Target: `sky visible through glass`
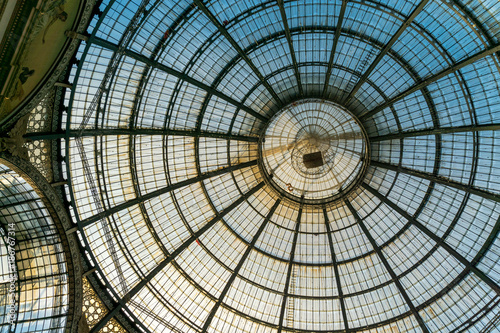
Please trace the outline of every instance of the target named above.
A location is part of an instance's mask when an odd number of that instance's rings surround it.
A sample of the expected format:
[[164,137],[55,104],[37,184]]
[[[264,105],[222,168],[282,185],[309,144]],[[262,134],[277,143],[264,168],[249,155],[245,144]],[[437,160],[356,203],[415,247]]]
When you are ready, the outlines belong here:
[[[79,64],[71,69],[72,91],[67,93],[67,131],[64,150],[71,211],[100,278],[118,304],[115,312],[122,311],[144,332],[239,332],[364,331],[441,332],[486,329],[499,312],[500,274],[498,237],[500,209],[500,146],[499,71],[498,46],[500,7],[495,1],[297,1],[135,1],[103,1],[102,14],[91,22],[89,41],[78,49]],[[349,157],[336,177],[347,179],[363,166],[362,179],[339,196],[320,194],[323,200],[306,202],[283,194],[293,180],[271,183],[262,172],[263,151],[258,145],[272,117],[288,105],[310,98],[329,101],[346,108],[358,121],[367,140],[344,136],[338,140],[362,157]],[[91,330],[96,331],[113,315],[109,315]],[[296,177],[290,167],[282,176]]]

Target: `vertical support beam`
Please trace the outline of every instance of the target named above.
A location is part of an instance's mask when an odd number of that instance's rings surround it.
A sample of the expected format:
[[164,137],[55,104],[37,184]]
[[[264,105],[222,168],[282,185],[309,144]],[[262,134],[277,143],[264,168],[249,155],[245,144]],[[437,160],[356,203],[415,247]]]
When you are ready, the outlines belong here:
[[248,246],[242,257],[240,259],[237,265],[221,293],[217,302],[213,307],[202,329],[202,333],[206,333],[217,311],[234,281],[239,273],[239,272],[255,245],[261,234],[264,230],[275,211],[281,202],[281,199],[278,199],[272,207]]
[[130,300],[156,276],[160,272],[180,254],[201,236],[234,209],[263,187],[265,183],[261,182],[238,199],[209,221],[182,244],[172,252],[169,256],[165,258],[152,270],[135,286],[122,298],[114,308],[93,327],[90,333],[97,333],[106,325],[108,321],[116,315],[126,304]]
[[283,329],[283,324],[286,307],[286,303],[288,298],[289,289],[293,266],[293,264],[297,242],[300,225],[301,221],[303,208],[303,204],[301,204],[299,209],[297,221],[296,223],[294,236],[291,250],[289,263],[285,285],[283,298],[282,303],[279,320],[279,324],[277,333],[281,333]]
[[270,85],[265,79],[258,69],[247,55],[236,42],[217,18],[210,11],[203,2],[202,0],[193,0],[194,2],[200,9],[210,20],[217,28],[220,32],[229,42],[238,53],[245,61],[260,81],[266,88],[280,106],[283,104],[281,100],[274,90]]
[[423,0],[413,11],[410,15],[400,27],[394,35],[390,40],[384,47],[380,52],[372,63],[362,76],[356,85],[346,98],[344,105],[347,105],[354,96],[355,94],[366,80],[382,59],[389,51],[394,43],[396,42],[404,31],[411,23],[415,18],[423,9],[429,0]]
[[346,333],[349,333],[349,326],[344,298],[342,288],[340,281],[338,266],[334,249],[333,244],[332,235],[332,231],[329,222],[327,214],[326,208],[323,208],[324,219],[328,237],[329,244],[333,265],[338,293],[339,293],[339,297],[344,325]]
[[277,0],[278,5],[280,10],[281,17],[284,27],[286,38],[288,43],[294,69],[295,76],[297,81],[300,96],[303,97],[303,89],[299,70],[294,49],[290,31],[285,10],[284,5],[284,0]]
[[375,239],[372,236],[363,221],[359,216],[354,208],[346,198],[344,201],[370,242],[375,251],[382,262],[385,268],[388,272],[403,298],[408,305],[412,313],[416,319],[424,333],[430,333],[423,320],[408,295],[406,291],[399,280],[397,276],[385,257],[383,253],[376,243]]
[[453,248],[446,243],[444,239],[439,237],[418,221],[412,216],[379,192],[366,183],[362,183],[362,186],[368,191],[391,208],[397,212],[431,239],[438,245],[442,247],[468,269],[476,275],[499,295],[500,295],[500,287],[483,272],[461,255]]
[[332,70],[339,38],[341,34],[342,29],[343,21],[345,14],[347,3],[348,0],[342,0],[342,3],[340,12],[335,32],[335,35],[330,55],[329,59],[328,68],[326,74],[325,82],[322,94],[323,98],[327,98],[326,93],[328,89],[329,82]]

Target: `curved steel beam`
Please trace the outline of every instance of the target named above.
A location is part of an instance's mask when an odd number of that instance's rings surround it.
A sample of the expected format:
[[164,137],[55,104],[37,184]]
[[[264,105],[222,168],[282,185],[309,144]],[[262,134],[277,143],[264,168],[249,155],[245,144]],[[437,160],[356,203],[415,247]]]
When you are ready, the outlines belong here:
[[206,333],[217,311],[234,281],[238,275],[240,270],[253,249],[257,241],[264,230],[275,211],[281,202],[281,199],[278,199],[272,207],[264,220],[261,225],[252,239],[251,243],[248,245],[246,250],[240,259],[232,274],[228,280],[216,303],[213,307],[202,329],[202,333]]
[[257,160],[253,160],[251,161],[223,168],[205,173],[193,178],[188,179],[168,186],[148,193],[140,197],[132,199],[113,207],[107,209],[103,212],[95,215],[83,220],[78,223],[79,227],[83,228],[102,219],[110,216],[115,213],[132,206],[153,198],[172,191],[219,175],[240,169],[257,165]]
[[[145,63],[153,68],[156,68],[187,82],[234,105],[238,108],[265,122],[269,119],[255,111],[230,97],[218,91],[213,87],[207,85],[192,78],[186,74],[152,60],[138,53],[131,50],[124,50],[124,54],[138,61]],[[362,35],[353,31],[340,28],[340,34],[344,34],[353,38],[358,38],[366,42],[370,43],[379,47],[384,47],[381,43],[368,36]],[[291,33],[299,31],[308,31],[312,32],[319,31],[337,31],[338,29],[332,27],[318,26],[309,26],[290,29]],[[415,73],[402,57],[397,54],[392,50],[386,51],[409,72],[409,74],[413,76],[415,80],[419,80],[418,76],[415,77]],[[242,51],[245,54],[255,47],[262,45],[263,42],[273,40],[281,37],[285,35],[285,31],[281,31],[267,37],[264,41],[259,41]],[[96,45],[113,50],[117,48],[118,46],[105,40],[98,38],[92,39]],[[385,102],[380,106],[376,107],[374,110],[378,108],[384,108],[394,103],[394,98]],[[426,84],[418,87],[415,91],[425,88]],[[365,117],[367,113],[361,115],[360,120]]]
[[338,41],[340,37],[344,18],[348,0],[342,0],[341,8],[338,20],[333,43],[329,58],[328,66],[326,74],[324,86],[322,95],[325,99],[327,92],[331,74],[332,73],[333,65],[335,58]]
[[[208,92],[234,105],[261,120],[266,121],[268,119],[255,111],[230,97],[191,77],[185,74],[158,62],[154,61],[147,57],[129,49],[127,49],[122,52],[127,56],[144,63],[148,65],[152,68],[158,69],[168,74],[172,75]],[[106,40],[97,37],[92,40],[93,44],[112,50],[118,49],[118,46]]]
[[101,129],[87,129],[82,131],[78,130],[72,130],[60,133],[48,132],[36,132],[23,135],[24,138],[35,140],[49,140],[79,137],[115,136],[120,135],[136,136],[138,135],[161,136],[176,136],[199,137],[214,138],[250,142],[258,142],[259,137],[246,135],[235,135],[223,132],[217,132],[189,130],[173,129],[140,128],[103,128]]
[[194,2],[200,9],[210,20],[217,28],[220,32],[229,42],[238,53],[245,61],[269,92],[278,103],[278,104],[282,105],[282,101],[271,86],[265,79],[258,69],[247,55],[236,42],[228,32],[226,28],[222,25],[201,0],[193,0]]
[[295,77],[296,77],[298,87],[300,96],[303,96],[303,90],[300,73],[297,65],[297,61],[292,39],[284,6],[284,0],[277,0],[277,3],[280,10],[281,17],[283,24],[286,37],[288,43],[293,65]]
[[403,173],[437,183],[452,187],[468,193],[470,193],[496,202],[500,202],[500,195],[486,191],[482,189],[464,184],[444,177],[425,172],[415,170],[394,165],[383,162],[376,161],[372,160],[370,165],[383,168],[397,172]]
[[500,296],[500,286],[498,285],[483,272],[476,267],[473,263],[468,261],[465,257],[460,254],[453,248],[445,242],[445,239],[439,237],[418,221],[412,216],[396,204],[366,183],[362,183],[362,185],[365,189],[387,205],[388,206],[405,218],[437,244],[442,247],[468,269],[475,274],[493,290]]
[[335,280],[339,296],[339,300],[341,307],[342,316],[346,333],[349,333],[349,324],[347,314],[344,297],[340,280],[340,275],[334,249],[332,236],[332,232],[330,224],[327,213],[326,208],[323,208],[324,221],[326,227],[329,245],[331,255],[332,259],[335,276]]
[[448,134],[457,133],[472,132],[489,131],[493,131],[500,130],[500,124],[496,123],[497,124],[475,125],[466,126],[448,127],[435,128],[413,131],[408,131],[378,136],[370,137],[370,142],[377,142],[389,140],[402,139],[410,137],[426,136],[438,134]]
[[298,214],[292,246],[290,254],[290,258],[288,268],[283,297],[279,320],[278,331],[276,332],[281,333],[283,329],[283,324],[286,307],[287,301],[289,294],[289,290],[293,267],[293,263],[297,242],[299,230],[301,222],[303,206],[301,203]]
[[424,333],[430,333],[424,322],[407,293],[394,271],[388,262],[380,248],[377,244],[375,240],[370,233],[363,220],[361,219],[352,205],[346,198],[344,201],[366,236],[392,279],[403,298],[409,307],[411,312],[414,316],[419,324],[420,327]]
[[375,59],[368,68],[346,98],[345,100],[345,104],[348,104],[362,85],[366,80],[382,59],[387,53],[391,49],[392,45],[396,42],[404,31],[411,23],[420,12],[422,11],[429,0],[423,0],[413,11],[410,15],[400,27],[385,46],[384,46]]
[[198,231],[194,233],[168,256],[165,258],[153,269],[136,285],[124,296],[120,299],[115,307],[109,311],[107,315],[100,320],[92,329],[89,333],[96,333],[100,331],[110,319],[114,317],[126,304],[130,300],[160,272],[181,253],[218,222],[234,209],[254,194],[266,184],[261,182],[238,199],[221,212],[218,213],[214,218],[209,221],[202,227]]
[[475,54],[461,61],[418,83],[392,98],[392,99],[359,116],[359,120],[364,120],[374,115],[390,105],[391,105],[409,95],[425,87],[438,80],[475,62],[493,54],[500,51],[500,44],[497,44]]

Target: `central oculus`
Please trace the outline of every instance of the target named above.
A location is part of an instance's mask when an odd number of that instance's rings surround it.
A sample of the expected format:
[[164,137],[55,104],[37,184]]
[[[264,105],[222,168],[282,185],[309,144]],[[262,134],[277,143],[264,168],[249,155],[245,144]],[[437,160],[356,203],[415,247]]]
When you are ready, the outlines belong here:
[[310,169],[313,168],[319,167],[323,165],[324,165],[324,161],[323,156],[321,151],[317,151],[319,152],[308,153],[303,155],[303,162],[306,168]]
[[343,107],[332,102],[318,99],[304,99],[288,105],[278,112],[269,122],[260,140],[260,167],[265,177],[280,194],[296,201],[308,203],[322,203],[334,200],[350,191],[360,180],[365,172],[369,153],[368,142],[366,134],[356,117]]

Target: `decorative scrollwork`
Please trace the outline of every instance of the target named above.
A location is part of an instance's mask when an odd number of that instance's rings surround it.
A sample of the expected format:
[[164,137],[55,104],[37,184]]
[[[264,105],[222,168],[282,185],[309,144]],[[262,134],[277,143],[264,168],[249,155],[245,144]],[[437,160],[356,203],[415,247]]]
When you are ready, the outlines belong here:
[[[27,133],[46,132],[50,132],[52,129],[52,123],[54,108],[54,88],[47,95],[32,111],[29,115],[26,131]],[[50,140],[35,140],[31,141],[27,141],[26,146],[30,162],[43,174],[50,183],[53,179],[52,164],[51,160],[52,156],[52,146]]]
[[105,306],[96,294],[87,278],[82,278],[83,290],[83,299],[82,310],[83,314],[86,318],[88,326],[91,327],[95,326],[99,321],[101,319],[105,316],[108,311]]

